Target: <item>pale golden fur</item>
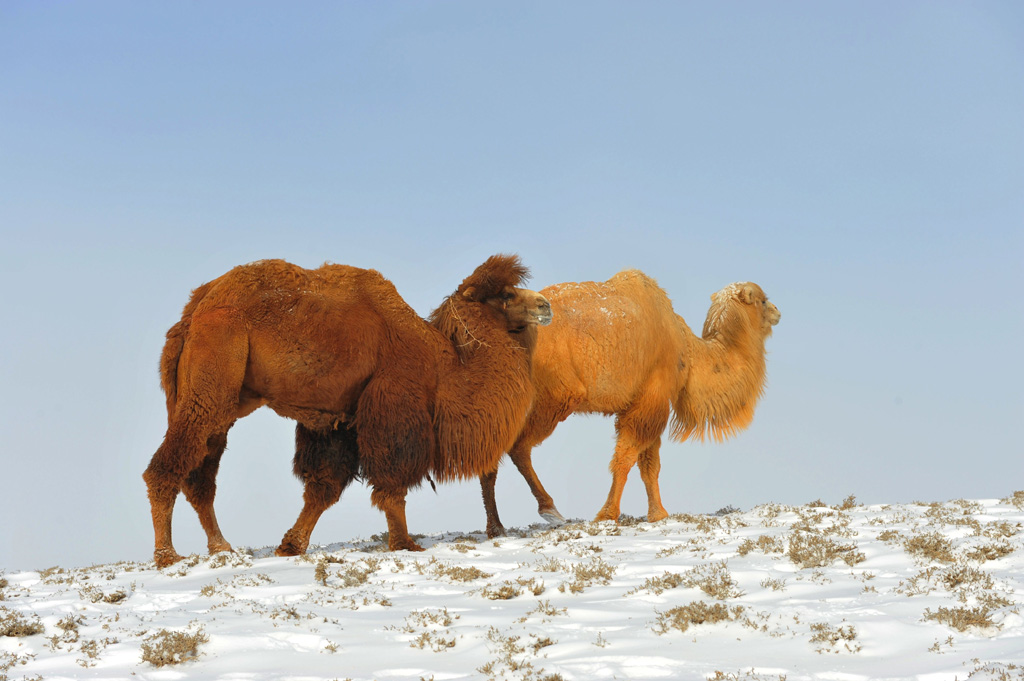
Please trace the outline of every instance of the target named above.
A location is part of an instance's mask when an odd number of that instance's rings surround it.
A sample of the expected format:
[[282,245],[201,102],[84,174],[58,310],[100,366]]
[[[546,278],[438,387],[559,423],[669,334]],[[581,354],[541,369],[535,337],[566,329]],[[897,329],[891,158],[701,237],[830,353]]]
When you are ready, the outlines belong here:
[[[697,337],[672,307],[671,301],[657,283],[640,271],[627,270],[606,281],[556,284],[541,291],[554,308],[554,323],[539,332],[534,362],[535,399],[531,414],[509,454],[536,497],[541,515],[553,521],[562,519],[531,465],[531,449],[549,436],[560,422],[573,413],[596,413],[616,416],[617,441],[610,467],[613,478],[610,493],[595,519],[618,519],[622,492],[629,470],[637,463],[648,495],[648,521],[667,517],[658,486],[660,440],[672,414],[671,437],[680,441],[690,438],[722,440],[749,426],[765,383],[765,342],[781,315],[755,283],[735,283],[714,294],[701,337]],[[481,478],[490,535],[503,532],[493,497],[494,473]]]

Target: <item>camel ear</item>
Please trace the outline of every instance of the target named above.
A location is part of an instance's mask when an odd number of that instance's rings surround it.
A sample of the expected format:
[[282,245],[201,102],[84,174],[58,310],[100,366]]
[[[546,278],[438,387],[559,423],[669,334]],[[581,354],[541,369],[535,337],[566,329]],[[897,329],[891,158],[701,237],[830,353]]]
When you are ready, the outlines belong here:
[[468,300],[476,301],[476,288],[473,286],[468,286],[462,293],[463,297]]
[[751,284],[747,283],[741,286],[740,293],[740,299],[747,304],[753,304],[756,299],[756,292],[754,288]]

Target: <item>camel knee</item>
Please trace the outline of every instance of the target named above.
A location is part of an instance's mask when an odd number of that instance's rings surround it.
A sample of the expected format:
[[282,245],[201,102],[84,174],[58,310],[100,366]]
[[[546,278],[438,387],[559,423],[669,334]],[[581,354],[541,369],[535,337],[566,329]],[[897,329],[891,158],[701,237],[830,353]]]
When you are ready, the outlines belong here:
[[335,480],[310,479],[306,481],[304,491],[303,498],[306,505],[324,509],[333,505],[340,499],[344,487]]
[[404,489],[392,489],[376,487],[371,491],[371,504],[380,510],[386,513],[390,510],[398,508],[404,509],[407,491]]

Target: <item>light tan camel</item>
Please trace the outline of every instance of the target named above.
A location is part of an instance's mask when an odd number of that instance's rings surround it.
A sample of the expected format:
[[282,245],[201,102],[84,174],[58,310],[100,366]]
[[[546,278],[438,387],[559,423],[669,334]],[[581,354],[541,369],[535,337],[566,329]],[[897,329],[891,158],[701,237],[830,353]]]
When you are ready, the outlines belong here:
[[[556,426],[573,413],[597,413],[616,416],[617,442],[610,466],[613,481],[606,501],[595,520],[618,520],[621,495],[630,469],[637,463],[647,492],[649,522],[667,517],[658,486],[661,436],[673,412],[671,436],[676,440],[713,438],[719,442],[749,425],[765,384],[765,342],[780,319],[779,310],[754,283],[735,283],[714,294],[701,337],[697,337],[672,307],[671,301],[655,281],[638,270],[625,270],[605,282],[560,283],[541,290],[553,307],[554,323],[539,333],[534,362],[535,402],[524,427],[509,453],[538,502],[539,513],[551,523],[564,520],[533,469],[530,452],[553,432]],[[495,472],[480,476],[490,537],[504,533],[494,498]]]

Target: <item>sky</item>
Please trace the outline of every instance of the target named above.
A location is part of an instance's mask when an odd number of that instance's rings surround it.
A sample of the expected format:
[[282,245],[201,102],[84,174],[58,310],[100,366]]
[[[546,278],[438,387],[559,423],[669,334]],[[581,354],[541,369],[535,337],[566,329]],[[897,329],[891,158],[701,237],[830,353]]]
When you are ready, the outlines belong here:
[[[490,254],[516,252],[532,270],[531,286],[604,279],[633,267],[657,279],[691,327],[700,329],[713,292],[734,281],[757,281],[783,314],[768,344],[768,385],[751,427],[724,444],[666,443],[662,449],[661,495],[669,512],[697,513],[769,503],[837,502],[851,494],[864,504],[1001,497],[1022,486],[1020,425],[1024,416],[1024,125],[1024,9],[1014,2],[706,3],[560,2],[55,3],[13,1],[0,4],[0,284],[4,294],[0,360],[0,567],[82,566],[152,556],[152,529],[142,472],[162,439],[167,419],[156,368],[164,337],[194,288],[241,263],[278,257],[312,268],[326,261],[378,269],[424,317]],[[294,424],[262,409],[234,426],[220,471],[217,510],[226,539],[240,546],[276,546],[301,509],[301,484],[290,475]],[[573,416],[533,453],[538,473],[564,516],[591,519],[607,495],[614,431],[611,417]],[[485,525],[478,485],[471,481],[409,494],[410,531],[474,531]],[[323,544],[386,530],[364,486],[354,485],[322,519],[312,539]],[[539,521],[532,496],[513,466],[501,467],[497,498],[506,527]],[[174,523],[178,552],[206,550],[196,516],[182,498]],[[623,513],[645,514],[643,486],[634,470],[623,498]]]

